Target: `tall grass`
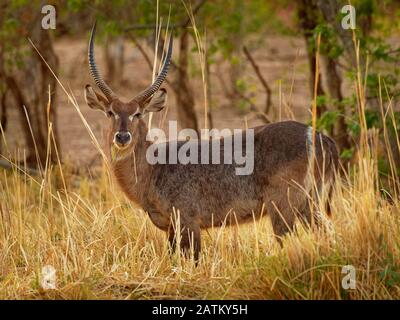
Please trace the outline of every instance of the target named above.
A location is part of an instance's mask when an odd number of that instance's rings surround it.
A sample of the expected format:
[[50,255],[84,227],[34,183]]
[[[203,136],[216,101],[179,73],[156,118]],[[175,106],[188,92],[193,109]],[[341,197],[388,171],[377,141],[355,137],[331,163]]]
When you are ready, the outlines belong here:
[[[13,165],[11,170],[0,170],[0,298],[7,299],[88,299],[111,298],[123,299],[174,298],[225,299],[400,299],[400,203],[397,197],[389,197],[381,191],[382,184],[379,177],[377,151],[380,142],[376,132],[368,133],[363,125],[361,136],[372,136],[368,143],[361,143],[356,161],[350,171],[341,170],[334,190],[332,202],[332,219],[325,222],[326,228],[318,232],[299,225],[296,232],[284,238],[282,247],[275,241],[269,219],[265,218],[242,226],[224,227],[204,231],[200,263],[196,266],[192,260],[183,258],[179,253],[169,255],[165,234],[154,227],[144,212],[127,201],[110,177],[107,161],[96,178],[72,174],[68,166],[47,164],[42,173],[36,174],[19,165],[19,155],[1,155]],[[345,290],[342,286],[342,267],[350,264],[356,269],[356,289]],[[56,288],[52,290],[42,288],[42,270],[48,264],[56,269]],[[60,84],[80,116],[95,144],[99,146],[80,110],[75,98]],[[364,110],[362,78],[358,77],[354,85],[359,97],[360,110]],[[392,172],[389,180],[393,190],[397,190],[399,181],[391,160]],[[382,113],[394,120],[393,113],[384,111],[391,109],[391,101],[384,106],[381,98]],[[383,144],[390,150],[389,142],[384,138]]]
[[[328,232],[314,232],[299,226],[298,231],[284,239],[282,249],[274,240],[269,220],[265,218],[260,221],[237,227],[223,227],[203,233],[203,249],[199,266],[177,254],[169,256],[165,235],[153,226],[144,212],[131,206],[109,180],[105,167],[98,179],[91,180],[84,176],[73,177],[64,171],[68,191],[64,187],[57,167],[49,167],[45,178],[38,180],[15,169],[0,172],[0,298],[57,298],[66,299],[117,298],[124,299],[147,298],[322,299],[395,299],[400,297],[399,282],[400,241],[399,200],[387,201],[380,195],[375,173],[376,161],[361,156],[352,176],[343,177],[336,186],[332,206],[333,216]],[[56,269],[56,290],[44,290],[41,285],[41,269],[48,264]],[[344,290],[341,285],[343,265],[353,265],[356,270],[356,290]]]

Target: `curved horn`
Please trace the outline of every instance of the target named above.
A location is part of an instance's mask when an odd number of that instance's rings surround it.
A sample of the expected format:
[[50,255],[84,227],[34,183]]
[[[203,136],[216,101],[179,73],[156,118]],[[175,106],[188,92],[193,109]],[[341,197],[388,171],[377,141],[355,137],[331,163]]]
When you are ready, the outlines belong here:
[[117,97],[111,89],[106,83],[103,79],[98,69],[97,68],[94,55],[94,40],[96,29],[96,22],[95,22],[92,28],[90,38],[88,52],[88,56],[90,73],[99,89],[102,91],[107,98],[109,102],[117,98]]
[[167,75],[169,67],[171,60],[173,44],[173,37],[171,32],[168,48],[167,54],[165,59],[161,71],[158,75],[155,81],[147,88],[136,96],[133,100],[135,100],[140,104],[144,102],[156,92],[161,86]]

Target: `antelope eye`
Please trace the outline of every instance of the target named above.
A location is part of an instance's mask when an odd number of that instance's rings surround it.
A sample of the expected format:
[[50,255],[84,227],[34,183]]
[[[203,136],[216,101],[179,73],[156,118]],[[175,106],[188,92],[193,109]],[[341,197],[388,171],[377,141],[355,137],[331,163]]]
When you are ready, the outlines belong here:
[[113,117],[117,120],[121,117],[116,113],[110,110],[110,111],[107,112],[107,116],[109,117]]
[[139,118],[143,115],[139,112],[137,112],[135,113],[130,116],[129,117],[130,121],[132,121],[136,118]]

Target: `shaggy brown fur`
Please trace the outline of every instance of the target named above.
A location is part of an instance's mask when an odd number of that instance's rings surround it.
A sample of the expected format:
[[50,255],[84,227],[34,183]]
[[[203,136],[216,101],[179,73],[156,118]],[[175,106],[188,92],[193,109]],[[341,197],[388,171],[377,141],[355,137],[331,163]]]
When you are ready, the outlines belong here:
[[[201,246],[200,233],[201,229],[233,223],[243,223],[266,214],[270,216],[275,234],[279,238],[293,229],[296,215],[309,222],[312,218],[307,194],[313,189],[310,174],[310,127],[294,121],[280,122],[254,128],[254,172],[249,175],[235,175],[236,164],[149,164],[146,158],[146,151],[152,142],[146,141],[147,127],[141,116],[129,121],[128,116],[137,113],[138,106],[126,105],[117,100],[105,107],[111,109],[111,125],[108,145],[110,154],[114,152],[112,166],[114,174],[121,188],[130,200],[138,204],[148,213],[151,220],[157,227],[167,232],[170,243],[174,248],[176,239],[176,229],[174,212],[179,212],[181,236],[181,247],[187,251],[193,243],[194,257],[198,259]],[[338,153],[334,142],[324,134],[316,133],[315,148],[314,177],[318,189],[325,183],[331,185],[338,160]],[[125,149],[115,148],[114,134],[122,130],[130,132],[133,138],[131,143]],[[164,90],[153,98],[160,110],[160,100],[164,101],[166,94]],[[93,96],[86,92],[88,104],[93,108]],[[154,105],[151,100],[145,110],[140,110],[140,116]],[[221,159],[223,159],[223,145],[224,138],[221,138]],[[187,141],[177,141],[178,150]],[[172,144],[168,141],[165,146],[167,150]],[[243,135],[243,146],[247,143]],[[201,143],[212,143],[206,140]]]

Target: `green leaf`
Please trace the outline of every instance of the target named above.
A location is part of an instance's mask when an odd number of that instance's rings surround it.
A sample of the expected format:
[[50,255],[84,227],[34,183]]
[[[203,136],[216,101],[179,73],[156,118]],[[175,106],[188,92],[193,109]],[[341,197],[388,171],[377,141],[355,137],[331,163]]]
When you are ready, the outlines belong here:
[[340,155],[341,158],[345,160],[349,160],[353,157],[354,153],[354,148],[349,148],[347,149],[343,149]]
[[331,131],[331,130],[336,122],[337,122],[338,117],[340,116],[340,112],[336,110],[332,111],[327,111],[323,113],[319,119],[317,119],[317,128],[318,130],[322,130]]

